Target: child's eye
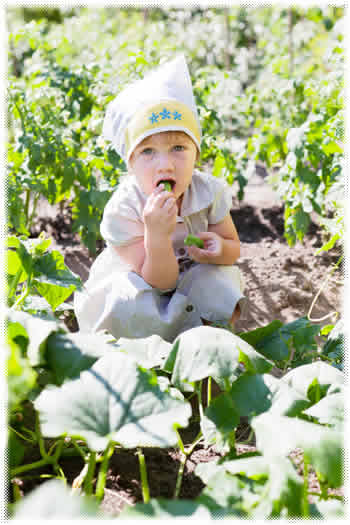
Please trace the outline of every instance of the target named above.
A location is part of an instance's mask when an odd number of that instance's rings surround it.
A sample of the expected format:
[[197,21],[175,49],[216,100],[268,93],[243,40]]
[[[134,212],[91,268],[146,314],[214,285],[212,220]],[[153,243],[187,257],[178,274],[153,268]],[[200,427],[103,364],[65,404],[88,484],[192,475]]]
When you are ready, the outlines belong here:
[[147,155],[151,155],[153,153],[153,149],[149,147],[144,149],[141,152],[141,154]]
[[184,151],[185,147],[182,145],[175,145],[173,149],[175,150],[173,151]]

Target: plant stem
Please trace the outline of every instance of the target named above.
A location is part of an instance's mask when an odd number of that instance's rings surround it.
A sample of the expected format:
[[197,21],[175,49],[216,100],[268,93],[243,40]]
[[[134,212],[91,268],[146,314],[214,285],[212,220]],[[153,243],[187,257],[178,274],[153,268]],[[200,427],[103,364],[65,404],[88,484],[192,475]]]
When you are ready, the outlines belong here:
[[308,492],[308,469],[309,463],[304,453],[304,477],[303,492],[302,513],[303,517],[309,517],[309,513]]
[[42,436],[40,428],[39,416],[37,412],[36,414],[35,425],[35,431],[37,436],[39,447],[40,453],[42,457],[48,460],[48,462],[52,462],[52,457],[50,457],[46,451],[43,437]]
[[91,451],[89,455],[88,464],[88,469],[83,483],[84,488],[84,492],[88,495],[91,495],[93,491],[93,487],[92,482],[95,471],[96,463],[96,453],[97,452]]
[[40,195],[39,193],[36,193],[33,200],[33,207],[32,212],[28,220],[27,228],[29,232],[35,215],[38,202]]
[[76,441],[73,437],[71,441],[74,447],[77,451],[82,457],[84,460],[85,462],[86,454],[85,455],[84,451]]
[[61,455],[64,444],[64,439],[61,439],[58,444],[55,452],[53,456],[53,460],[55,465],[57,465],[57,463]]
[[[338,500],[342,502],[344,501],[344,498],[341,496],[334,494],[329,494],[327,498],[328,499],[334,499]],[[311,496],[318,496],[319,498],[323,495],[319,492],[309,492],[308,494]]]
[[208,377],[207,388],[207,406],[209,406],[211,401],[211,392],[212,380],[211,376]]
[[11,470],[10,469],[10,474],[11,478],[14,477],[19,474],[27,471],[45,466],[48,464],[52,464],[52,458],[47,459],[45,458],[29,464],[28,464],[20,466]]
[[12,280],[10,287],[9,285],[8,294],[8,299],[11,299],[12,295],[15,294],[18,284],[20,278],[23,271],[22,267],[20,267],[17,271],[17,272],[13,279]]
[[19,487],[17,484],[16,480],[13,480],[12,482],[13,492],[13,496],[14,502],[17,502],[21,500],[22,498],[21,492]]
[[114,450],[114,442],[110,441],[107,446],[103,456],[102,462],[100,468],[96,485],[96,497],[99,502],[103,499],[106,480],[109,460]]
[[187,454],[182,453],[182,457],[179,468],[178,472],[177,477],[174,495],[174,499],[178,499],[180,491],[183,477],[184,469],[187,459]]
[[[26,226],[28,224],[29,216],[29,207],[31,192],[31,190],[27,189],[25,193],[26,193],[25,206],[24,210],[26,221]],[[28,226],[27,227],[28,230]]]
[[28,277],[27,281],[26,286],[22,293],[11,308],[11,309],[16,310],[20,304],[24,303],[23,302],[29,294],[30,290],[31,282],[31,273]]
[[334,272],[340,264],[343,258],[343,255],[342,255],[326,277],[313,300],[308,312],[307,315],[308,320],[312,322],[320,322],[334,315],[338,316],[339,315],[337,311],[332,312],[328,314],[327,314],[321,318],[316,319],[311,318],[311,314],[317,300],[322,291],[333,274]]
[[191,445],[186,452],[183,442],[179,433],[177,429],[175,429],[178,437],[178,444],[182,454],[182,458],[180,464],[177,476],[176,484],[174,494],[174,499],[177,499],[179,495],[181,487],[184,469],[187,459],[191,454],[193,450],[202,437],[202,432],[200,431]]
[[9,425],[9,430],[13,432],[21,438],[22,440],[27,441],[30,443],[35,443],[36,441],[31,438],[26,437],[18,431],[12,427],[10,426]]
[[148,503],[150,500],[150,495],[148,482],[146,465],[145,463],[145,459],[141,448],[138,448],[138,452],[137,452],[139,460],[140,474],[142,488],[142,492],[143,498],[144,503]]
[[197,392],[199,408],[200,418],[204,417],[203,416],[203,412],[202,395],[202,380],[200,380],[199,383]]

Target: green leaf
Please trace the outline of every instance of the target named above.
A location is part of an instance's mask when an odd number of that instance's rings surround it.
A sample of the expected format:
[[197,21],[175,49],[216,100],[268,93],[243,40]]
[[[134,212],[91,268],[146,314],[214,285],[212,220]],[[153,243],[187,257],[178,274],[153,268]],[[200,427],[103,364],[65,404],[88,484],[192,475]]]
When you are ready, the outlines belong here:
[[228,511],[239,517],[245,517],[244,507],[243,502],[245,497],[249,494],[255,503],[259,497],[257,494],[253,494],[245,484],[235,476],[223,470],[219,470],[212,475],[208,480],[205,488],[197,499],[198,502],[207,506],[212,512],[216,518],[224,518]]
[[345,511],[345,507],[344,503],[338,500],[333,500],[329,499],[327,500],[321,500],[316,503],[316,509],[318,514],[316,518],[331,519],[338,519],[343,517],[346,518]]
[[7,359],[6,367],[6,371],[8,391],[8,406],[10,411],[15,410],[20,404],[23,401],[27,398],[28,394],[36,384],[37,375],[30,365],[28,359],[22,356],[20,348],[11,340],[9,344],[10,349],[10,353]]
[[54,249],[53,251],[40,256],[35,260],[34,269],[36,278],[45,279],[47,280],[43,282],[52,282],[56,284],[58,280],[62,286],[68,286],[74,285],[77,287],[81,285],[81,279],[76,275],[65,265],[63,255]]
[[20,270],[22,270],[18,282],[19,283],[23,282],[27,277],[27,273],[25,271],[23,267],[22,262],[17,252],[10,250],[8,250],[6,256],[6,273],[12,276],[16,275]]
[[[177,347],[171,382],[176,386],[191,389],[191,384],[209,376],[213,377],[222,389],[227,389],[227,384],[231,384],[240,375],[242,367],[241,361],[243,357],[250,369],[257,373],[266,372],[272,368],[272,364],[265,359],[241,338],[224,329],[205,326],[189,329],[176,339],[175,343],[179,342]],[[174,359],[175,346],[169,356]]]
[[72,294],[77,288],[73,285],[68,286],[70,287],[62,286],[61,281],[57,281],[58,284],[53,284],[52,279],[51,282],[41,282],[47,280],[44,276],[40,278],[33,280],[33,284],[40,295],[48,302],[54,312],[60,304],[61,304],[72,295]]
[[334,393],[336,394],[329,395],[320,400],[320,401],[311,407],[304,411],[305,414],[313,417],[317,419],[319,423],[324,424],[330,425],[339,429],[343,428],[345,415],[344,408],[344,397],[343,393]]
[[268,337],[275,333],[279,328],[283,327],[283,323],[279,320],[275,320],[265,326],[249,331],[237,335],[247,342],[252,346],[256,348],[258,344]]
[[159,335],[153,335],[146,338],[135,339],[123,338],[118,339],[118,347],[128,355],[134,358],[139,365],[148,368],[162,366],[170,353],[172,345],[164,340]]
[[212,400],[210,404],[206,409],[204,414],[201,418],[200,425],[206,444],[215,443],[217,444],[217,448],[223,451],[229,449],[231,445],[231,438],[234,437],[234,429],[238,426],[240,419],[239,415],[231,398],[227,392],[224,392]]
[[300,207],[298,207],[295,211],[293,215],[293,225],[296,236],[299,241],[302,241],[309,228],[310,223],[311,221],[310,216],[309,214],[304,212],[304,210]]
[[158,385],[155,373],[140,368],[133,359],[119,352],[111,352],[101,358],[87,371],[82,372],[79,379],[66,381],[61,387],[48,386],[35,401],[35,407],[39,413],[43,436],[54,437],[66,434],[84,438],[92,450],[104,450],[111,440],[129,448],[140,446],[157,446],[162,447],[173,446],[177,441],[176,426],[186,426],[191,413],[190,403],[175,400],[166,392],[162,392]]
[[343,153],[343,149],[335,142],[327,142],[329,143],[325,143],[321,144],[321,147],[324,152],[326,155],[330,155],[336,153]]
[[163,370],[169,373],[173,371],[179,346],[180,344],[180,339],[177,339],[173,345],[167,358],[162,367]]
[[226,161],[224,157],[221,153],[221,152],[216,155],[212,172],[215,177],[219,177],[222,171],[226,166]]
[[33,259],[31,255],[27,250],[24,242],[20,241],[20,243],[16,251],[21,261],[23,268],[27,275],[31,275],[33,266]]
[[304,396],[285,383],[269,374],[259,375],[254,375],[244,374],[233,383],[230,394],[236,408],[241,416],[247,416],[250,418],[255,415],[268,411],[275,414],[293,416],[299,414],[311,404],[305,395]]
[[[288,509],[288,516],[300,516],[302,499],[303,485],[290,460],[282,457],[268,458],[261,456],[242,458],[220,462],[221,460],[198,464],[194,472],[207,484],[212,487],[214,481],[224,474],[238,477],[243,483],[245,478],[249,478],[250,483],[246,479],[245,490],[241,490],[242,502],[242,508],[247,511],[249,516],[258,519],[268,518],[274,515],[279,515],[283,508]],[[260,484],[261,490],[257,490]]]
[[303,354],[317,349],[315,335],[319,333],[320,325],[313,325],[305,316],[292,322],[281,326],[280,322],[273,322],[262,329],[258,329],[256,333],[248,333],[248,341],[254,341],[256,350],[268,358],[278,362],[288,359],[290,354],[291,348],[294,347],[296,355],[302,359]]
[[[297,448],[301,448],[310,461],[317,473],[321,478],[326,480],[330,486],[335,488],[341,486],[343,479],[342,472],[343,442],[343,438],[341,433],[335,430],[295,418],[286,417],[268,413],[265,413],[253,418],[251,425],[255,431],[257,447],[262,452],[264,456],[273,458],[279,456],[286,456],[293,450]],[[278,428],[278,439],[271,439],[271,433],[273,428]]]
[[289,344],[291,340],[291,336],[284,332],[280,328],[277,331],[268,336],[261,340],[256,346],[257,351],[269,359],[276,361],[282,361],[288,358],[290,353]]
[[27,356],[31,365],[33,366],[37,366],[45,363],[44,355],[46,342],[48,337],[52,332],[65,331],[65,329],[55,321],[41,319],[41,318],[33,316],[25,312],[10,310],[8,310],[7,315],[10,323],[19,323],[26,331],[29,342],[27,352]]
[[13,468],[21,464],[24,457],[26,451],[26,447],[22,443],[17,437],[14,431],[10,429],[8,435],[8,444],[7,448],[9,463],[9,468]]
[[340,319],[329,334],[326,342],[322,350],[322,354],[337,361],[342,362],[344,357],[345,336],[344,335],[344,320]]
[[284,382],[304,396],[308,396],[315,403],[315,399],[312,395],[312,390],[310,390],[310,385],[314,384],[315,378],[317,380],[317,384],[321,387],[321,396],[342,391],[345,383],[345,378],[343,373],[335,368],[321,361],[318,361],[313,363],[300,366],[288,372],[282,379]]
[[81,289],[81,281],[79,277],[69,270],[65,265],[63,256],[59,252],[54,250],[35,259],[34,268],[34,278],[33,283],[40,294],[44,297],[54,310],[62,303],[77,289]]
[[82,519],[87,517],[94,518],[101,518],[103,516],[95,501],[84,496],[72,494],[66,487],[62,481],[55,479],[46,482],[33,490],[18,503],[15,506],[14,520],[20,520],[27,521],[29,516],[35,520],[47,520],[51,519],[60,520],[70,518],[78,518]]
[[124,507],[117,519],[129,519],[138,520],[146,518],[168,520],[172,518],[192,518],[206,520],[211,520],[211,515],[210,510],[205,506],[195,501],[183,499],[179,500],[169,500],[161,498],[151,499],[148,504],[138,503],[131,506],[129,505]]
[[107,340],[111,337],[101,334],[87,334],[79,332],[67,334],[57,333],[53,333],[48,337],[47,341],[45,357],[48,366],[54,374],[55,383],[60,386],[66,379],[78,377],[81,371],[88,369],[101,357],[111,351],[118,351],[115,345],[107,344]]

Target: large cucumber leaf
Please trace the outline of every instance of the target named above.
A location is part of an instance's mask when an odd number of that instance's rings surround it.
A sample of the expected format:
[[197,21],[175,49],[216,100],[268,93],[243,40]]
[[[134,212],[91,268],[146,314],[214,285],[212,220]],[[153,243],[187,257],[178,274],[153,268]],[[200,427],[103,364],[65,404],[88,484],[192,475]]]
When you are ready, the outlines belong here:
[[[289,516],[297,516],[301,514],[301,508],[303,485],[301,481],[289,459],[281,457],[271,458],[260,456],[255,456],[221,462],[220,461],[199,464],[194,472],[208,485],[202,494],[209,495],[216,501],[223,503],[220,486],[213,482],[220,480],[226,485],[226,491],[230,490],[228,482],[236,477],[245,485],[241,490],[242,508],[250,517],[261,519],[280,515],[283,508],[287,508]],[[235,501],[237,488],[233,485],[234,490],[231,501]],[[226,500],[230,502],[229,493]]]
[[246,342],[226,329],[203,326],[188,330],[182,334],[175,340],[173,348],[164,367],[168,371],[172,371],[172,383],[176,386],[189,390],[193,390],[193,383],[209,376],[213,378],[221,388],[227,390],[229,385],[245,370],[251,373],[263,373],[269,371],[273,365],[257,352]]
[[343,389],[345,382],[345,377],[343,372],[321,361],[318,361],[313,363],[303,365],[292,370],[285,375],[282,379],[283,381],[303,395],[308,397],[312,402],[316,402],[327,394],[330,394],[339,392]]
[[66,379],[78,377],[81,372],[89,368],[102,356],[111,351],[117,352],[118,348],[114,345],[106,343],[111,337],[104,334],[90,334],[79,332],[74,333],[53,333],[48,336],[45,355],[47,365],[53,373],[54,381],[57,385],[61,385]]
[[195,501],[182,499],[180,500],[169,500],[161,498],[156,499],[151,499],[148,504],[138,503],[134,505],[125,507],[117,519],[129,519],[138,520],[146,518],[167,520],[174,518],[192,518],[204,520],[211,520],[211,514],[209,509],[203,505]]
[[312,351],[316,351],[317,347],[315,339],[315,335],[319,332],[320,326],[312,324],[305,316],[285,325],[276,320],[264,327],[242,334],[241,337],[252,345],[256,350],[269,359],[278,362],[286,360],[290,357],[290,353],[293,346],[299,359],[301,354],[305,356]]
[[56,479],[46,482],[35,489],[15,505],[14,520],[34,520],[65,520],[71,518],[79,519],[90,518],[103,518],[104,516],[99,509],[96,501],[86,497],[72,494],[65,486],[63,482]]
[[293,416],[297,415],[310,405],[310,401],[304,396],[287,384],[269,374],[259,375],[244,374],[233,383],[231,388],[230,395],[235,406],[241,416],[246,416],[251,417],[267,411],[269,411],[275,414]]
[[118,339],[118,347],[136,360],[139,365],[147,368],[151,368],[163,365],[172,348],[172,345],[164,340],[158,335],[153,335],[146,338],[135,339],[123,338]]
[[324,424],[330,425],[339,429],[343,428],[345,415],[344,410],[344,397],[343,393],[334,393],[336,394],[329,395],[323,398],[316,404],[304,411],[305,414],[313,417],[317,419],[319,423]]
[[70,296],[76,289],[80,289],[82,285],[80,277],[72,272],[65,264],[63,255],[55,249],[53,251],[36,258],[33,265],[34,275],[33,283],[39,292],[47,301],[54,310]]
[[45,352],[47,339],[52,332],[65,332],[66,330],[63,325],[60,324],[55,321],[45,320],[21,311],[7,310],[8,323],[17,323],[22,326],[21,331],[21,335],[26,334],[28,339],[27,356],[31,365],[36,366],[45,364]]
[[[343,439],[342,433],[333,429],[299,419],[285,416],[280,416],[267,412],[253,418],[251,425],[255,431],[256,437],[256,447],[267,457],[272,458],[280,456],[286,456],[293,450],[297,448],[301,448],[321,479],[325,479],[331,487],[337,487],[341,486],[343,479],[342,473]],[[276,440],[271,437],[274,432],[276,432]]]
[[43,436],[54,437],[66,434],[80,437],[86,440],[90,448],[97,451],[105,449],[110,440],[115,441],[128,448],[139,446],[155,446],[164,447],[173,446],[177,441],[176,426],[186,426],[191,414],[191,408],[189,403],[175,399],[167,392],[162,392],[157,382],[157,378],[154,372],[143,369],[131,358],[120,352],[111,352],[101,358],[88,370],[81,373],[80,378],[65,382],[61,387],[48,386],[35,401],[35,407],[39,413]]

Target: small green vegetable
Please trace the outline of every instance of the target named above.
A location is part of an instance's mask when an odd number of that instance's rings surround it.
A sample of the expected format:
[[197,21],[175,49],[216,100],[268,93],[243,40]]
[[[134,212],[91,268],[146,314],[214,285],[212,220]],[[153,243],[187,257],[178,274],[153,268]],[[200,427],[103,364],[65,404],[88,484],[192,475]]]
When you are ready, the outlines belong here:
[[163,186],[166,191],[171,192],[172,190],[172,186],[170,182],[166,181],[162,181]]
[[195,236],[191,234],[190,234],[185,238],[184,243],[184,244],[188,246],[195,245],[200,248],[204,248],[204,241],[198,237]]

